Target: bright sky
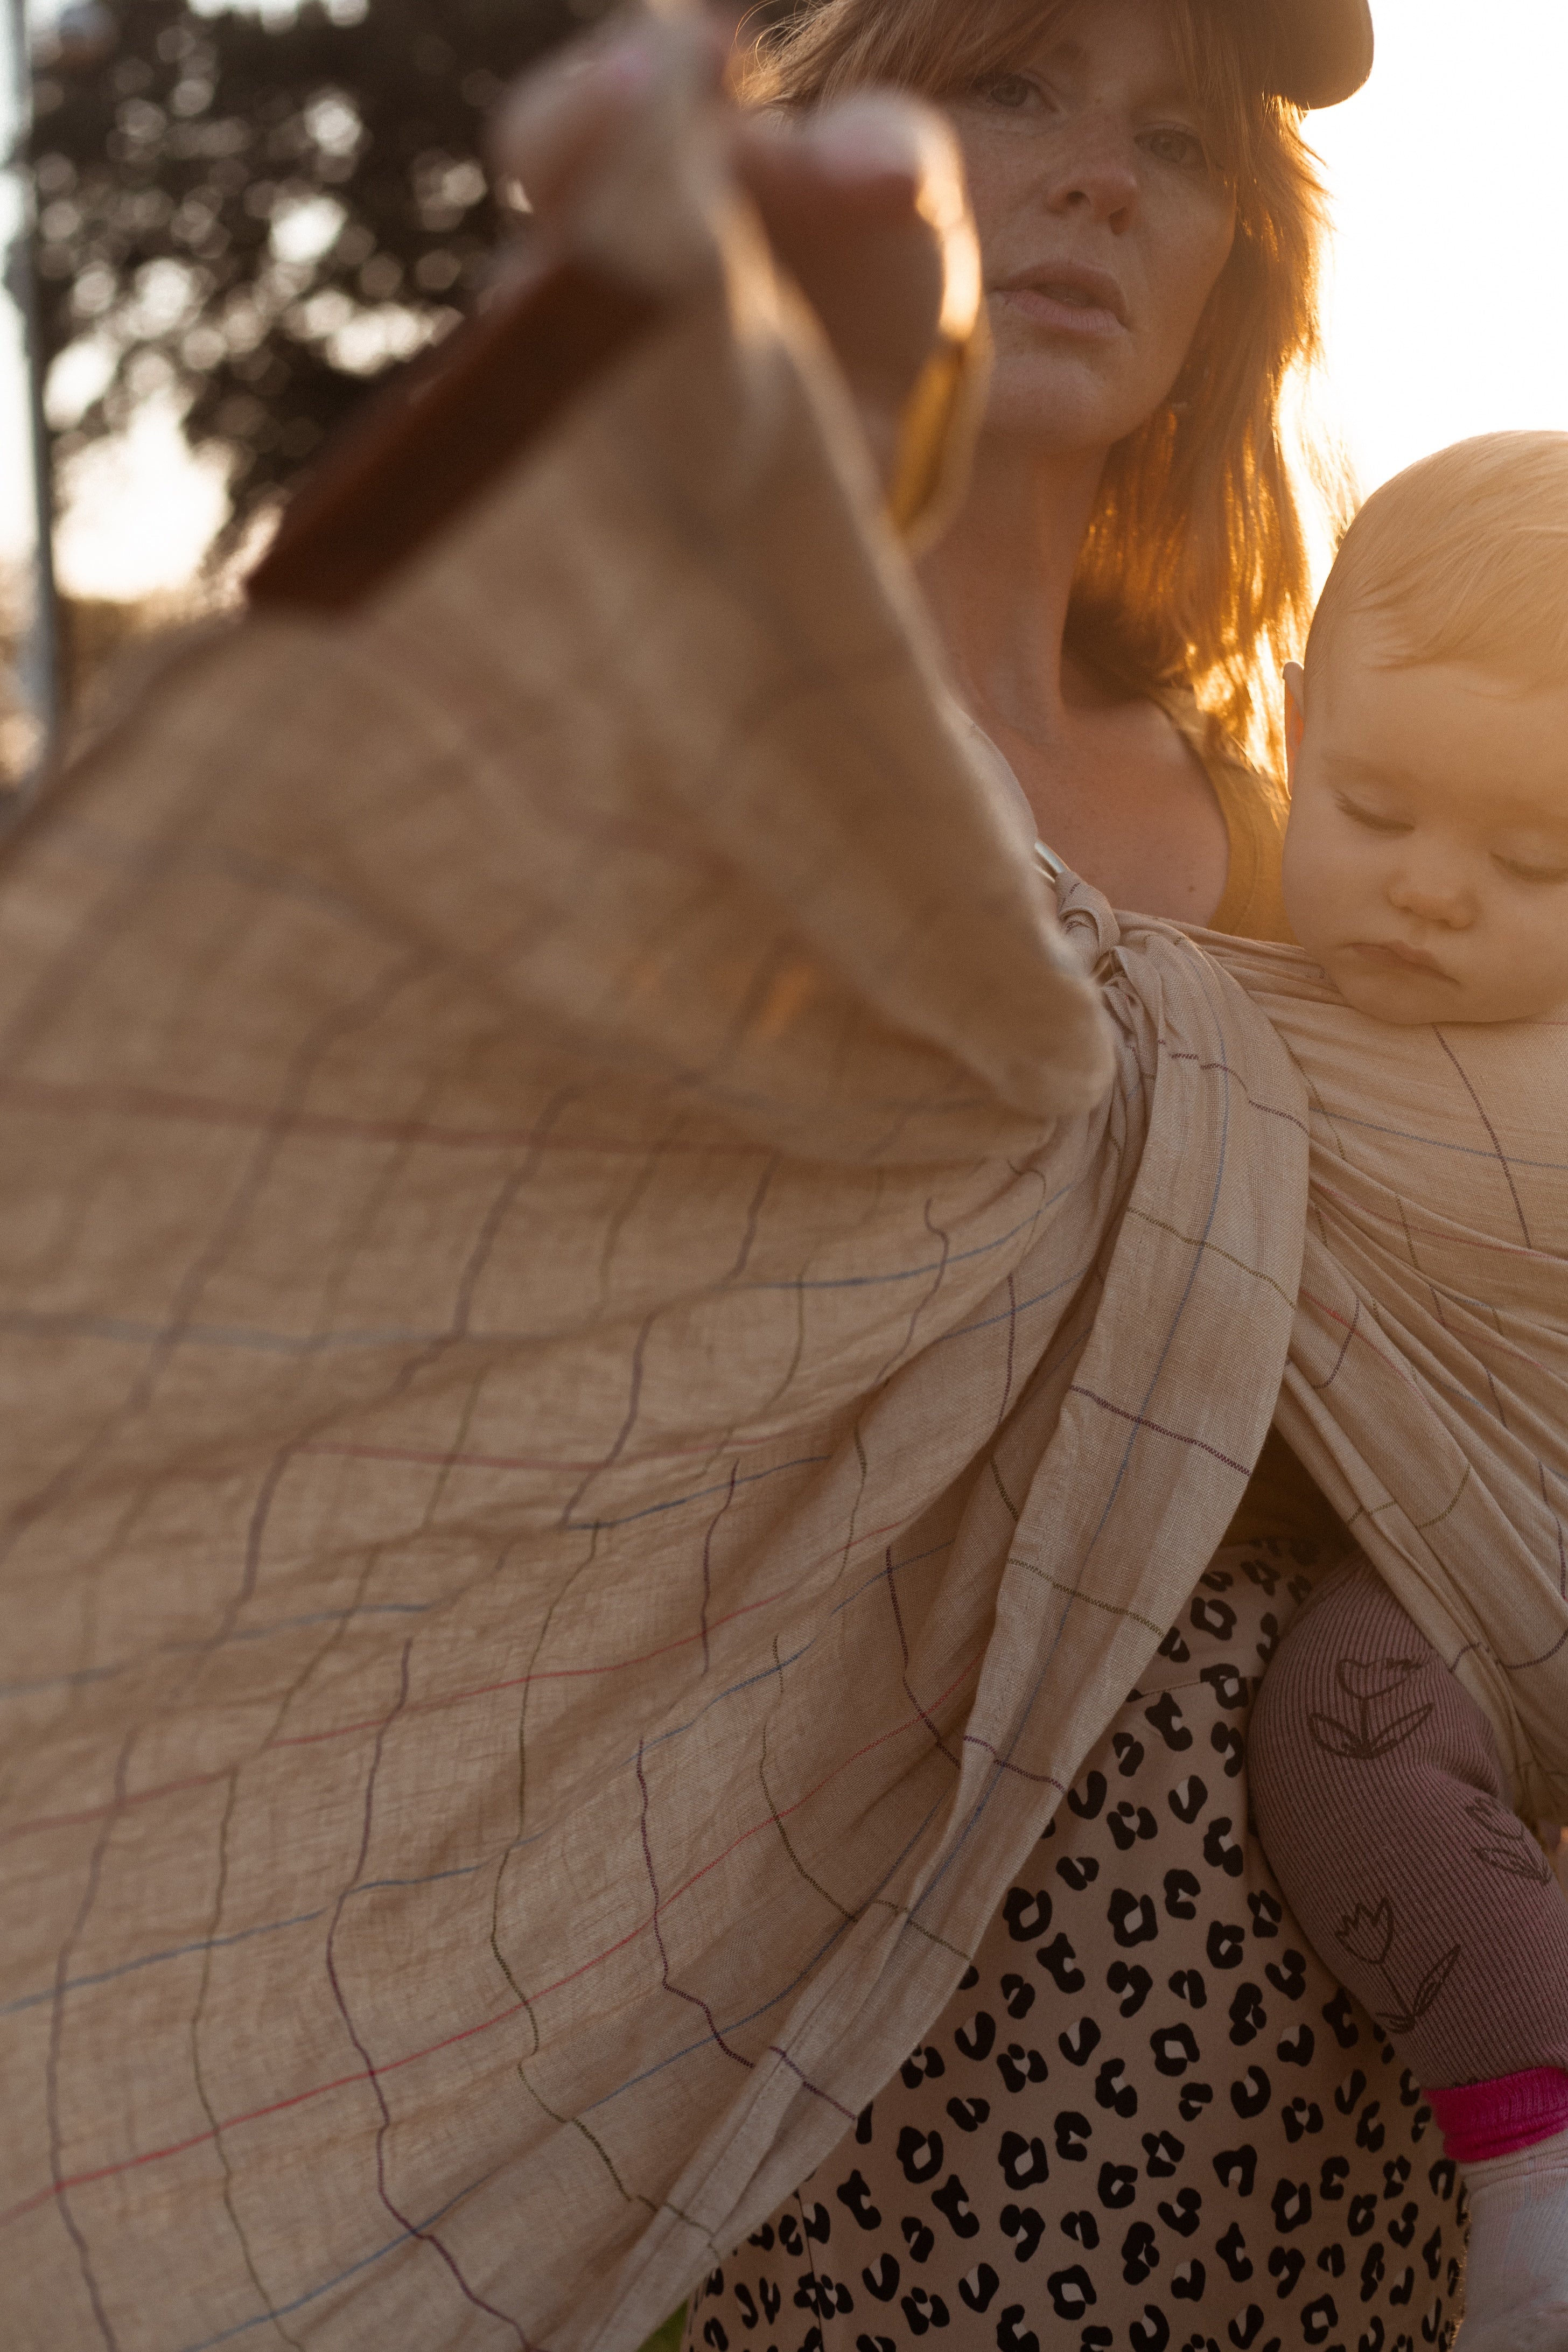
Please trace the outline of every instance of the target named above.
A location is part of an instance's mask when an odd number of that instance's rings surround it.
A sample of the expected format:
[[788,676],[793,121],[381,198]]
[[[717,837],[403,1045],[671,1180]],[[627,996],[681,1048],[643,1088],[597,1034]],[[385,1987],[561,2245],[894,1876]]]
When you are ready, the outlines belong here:
[[1369,87],[1345,105],[1309,120],[1309,135],[1326,163],[1338,226],[1330,335],[1330,400],[1366,491],[1420,455],[1476,432],[1513,427],[1568,427],[1568,307],[1563,296],[1568,250],[1568,173],[1564,169],[1563,93],[1568,79],[1568,5],[1560,0],[1373,0],[1379,56]]
[[[1564,170],[1561,95],[1568,80],[1568,0],[1506,0],[1490,9],[1462,0],[1374,0],[1379,63],[1364,93],[1309,122],[1333,191],[1338,234],[1330,324],[1328,418],[1342,434],[1365,490],[1424,452],[1474,432],[1511,425],[1568,426],[1568,303],[1563,290],[1568,243],[1568,170]],[[176,419],[153,411],[129,445],[97,452],[60,523],[59,558],[63,583],[76,592],[127,597],[182,582],[224,512],[221,480],[184,457]],[[17,467],[0,468],[0,548],[16,541],[22,508]],[[15,390],[0,330],[0,446],[15,442]]]

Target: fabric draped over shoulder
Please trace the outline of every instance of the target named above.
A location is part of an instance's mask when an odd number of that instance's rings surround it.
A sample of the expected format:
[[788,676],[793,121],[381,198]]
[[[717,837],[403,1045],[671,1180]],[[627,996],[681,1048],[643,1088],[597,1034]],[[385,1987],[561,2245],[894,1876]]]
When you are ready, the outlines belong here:
[[[1307,1081],[1310,1119],[1310,1208],[1300,1301],[1276,1425],[1407,1612],[1488,1713],[1526,1819],[1568,1817],[1568,1562],[1563,1517],[1568,1498],[1568,1023],[1397,1028],[1354,1013],[1298,950],[1205,937],[1202,942],[1268,1017]],[[1357,1719],[1343,1736],[1375,1739],[1378,1725]]]
[[[1563,1424],[1523,1318],[1548,1216],[1469,1047],[1453,1049],[1503,1144],[1462,1160],[1442,1246],[1483,1249],[1511,1181],[1526,1220],[1513,1319],[1465,1310],[1500,1404],[1489,1419],[1456,1352],[1463,1260],[1399,1259],[1382,1218],[1403,1171],[1309,1065],[1340,1034],[1288,951],[1215,951],[1069,890],[1065,924],[965,743],[826,354],[744,219],[716,213],[688,236],[668,316],[461,525],[361,609],[331,623],[258,617],[174,666],[8,853],[0,884],[0,1083],[5,1105],[0,1363],[9,1680],[0,1696],[8,1897],[0,2231],[16,2345],[209,2347],[262,2329],[315,2347],[636,2347],[703,2269],[808,2173],[942,2007],[1028,1847],[1219,1544],[1289,1372],[1288,1433],[1365,1506],[1373,1557],[1462,1615],[1444,1522],[1496,1533]],[[1427,1496],[1384,1454],[1392,1410],[1479,1459],[1475,1503]],[[1373,1347],[1327,1349],[1398,1274],[1392,1308],[1428,1353],[1402,1390]],[[1544,1655],[1556,1573],[1527,1522],[1495,1555],[1531,1591]],[[1508,1674],[1525,1739],[1542,1737],[1550,1665]],[[1308,1214],[1309,1142],[1347,1202]],[[1382,1104],[1407,1071],[1358,1034]]]
[[1117,930],[1095,912],[1076,950],[952,720],[921,616],[817,334],[740,219],[723,219],[668,318],[485,503],[366,607],[332,623],[258,617],[173,667],[9,851],[0,888],[5,1580],[6,2114],[0,2211],[14,2344],[209,2346],[261,2329],[317,2347],[636,2346],[708,2262],[815,2164],[948,1997],[1015,1868],[1217,1544],[1268,1426],[1289,1334],[1306,1200],[1304,1094],[1287,1055],[1227,978],[1183,944],[1102,1012],[1085,974]]

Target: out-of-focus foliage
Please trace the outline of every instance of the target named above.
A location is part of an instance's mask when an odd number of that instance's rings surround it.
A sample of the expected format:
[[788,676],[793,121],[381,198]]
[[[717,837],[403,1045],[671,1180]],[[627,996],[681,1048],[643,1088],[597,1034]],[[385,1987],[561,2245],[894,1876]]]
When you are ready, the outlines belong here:
[[600,15],[603,0],[309,0],[294,14],[195,16],[179,0],[92,0],[37,56],[34,149],[38,209],[37,257],[49,415],[59,458],[124,425],[139,401],[161,393],[181,401],[192,446],[220,442],[232,453],[237,525],[279,493],[376,375],[443,333],[484,287],[500,221],[481,156],[484,119],[506,80],[584,18]]

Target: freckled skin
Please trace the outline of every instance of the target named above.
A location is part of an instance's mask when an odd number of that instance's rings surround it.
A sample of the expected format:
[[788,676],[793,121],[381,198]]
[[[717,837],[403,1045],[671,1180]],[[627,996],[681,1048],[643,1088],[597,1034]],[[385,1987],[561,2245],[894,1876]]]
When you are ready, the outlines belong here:
[[1292,664],[1286,676],[1292,805],[1284,858],[1284,898],[1295,935],[1352,1006],[1396,1024],[1510,1022],[1568,1013],[1568,688],[1523,692],[1510,680],[1453,666],[1392,667],[1374,631],[1352,618],[1309,679]]
[[[1235,199],[1204,149],[1201,111],[1182,83],[1167,29],[1146,0],[1099,0],[1043,36],[1013,70],[981,90],[949,100],[946,110],[960,139],[984,259],[994,359],[986,430],[1100,453],[1143,423],[1173,384],[1235,237]],[[1061,333],[1008,287],[1056,258],[1102,268],[1118,282],[1125,305],[1125,331],[1083,341]]]
[[[1055,19],[1003,76],[945,104],[962,148],[979,235],[995,364],[965,507],[921,567],[921,579],[963,699],[1014,766],[1044,840],[1120,905],[1202,922],[1218,907],[1226,886],[1230,845],[1218,802],[1199,761],[1154,703],[1110,691],[1062,649],[1063,625],[1076,562],[1109,450],[1142,425],[1172,391],[1235,238],[1236,209],[1230,187],[1206,150],[1203,110],[1184,84],[1161,0],[1097,0]],[[1115,330],[1086,333],[1029,283],[1066,263],[1114,281]]]

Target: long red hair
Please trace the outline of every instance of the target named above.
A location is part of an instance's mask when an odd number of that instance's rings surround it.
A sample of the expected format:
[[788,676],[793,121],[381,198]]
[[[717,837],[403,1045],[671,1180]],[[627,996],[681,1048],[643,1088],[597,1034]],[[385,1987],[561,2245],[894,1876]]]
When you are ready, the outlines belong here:
[[[1320,360],[1320,264],[1326,226],[1324,192],[1296,109],[1266,92],[1258,26],[1268,12],[1220,0],[1163,0],[1179,52],[1237,208],[1234,247],[1208,302],[1172,400],[1110,452],[1077,576],[1068,641],[1131,690],[1148,692],[1184,683],[1236,740],[1277,767],[1280,750],[1275,682],[1281,664],[1300,656],[1310,615],[1310,557],[1301,509],[1302,488],[1323,498],[1336,525],[1348,509],[1343,470],[1326,451],[1289,447],[1281,413],[1289,385]],[[758,101],[805,107],[870,83],[894,83],[936,100],[1015,66],[1074,0],[820,0],[760,44],[747,93]]]

